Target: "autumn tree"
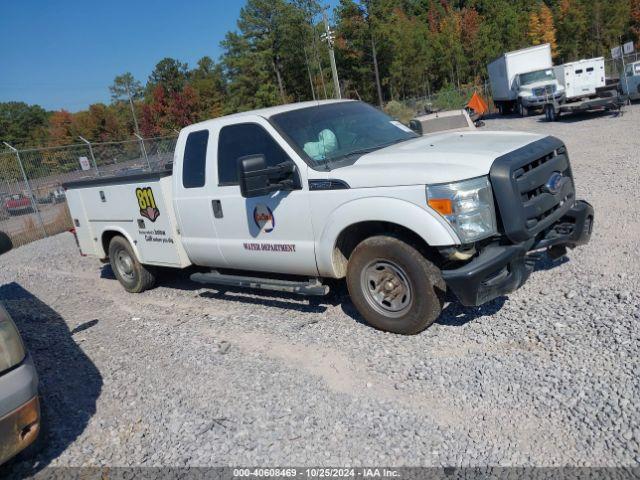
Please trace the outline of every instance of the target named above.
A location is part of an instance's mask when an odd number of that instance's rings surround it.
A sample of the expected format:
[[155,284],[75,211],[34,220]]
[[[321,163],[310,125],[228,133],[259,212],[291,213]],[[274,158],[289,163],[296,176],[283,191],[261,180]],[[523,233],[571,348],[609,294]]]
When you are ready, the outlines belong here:
[[554,24],[553,14],[550,8],[545,4],[541,2],[539,9],[532,11],[529,17],[529,25],[528,36],[531,44],[536,45],[548,43],[550,44],[552,56],[556,58],[558,51],[556,36],[556,32]]
[[631,0],[630,5],[630,26],[629,30],[636,44],[636,49],[640,49],[640,0]]
[[49,127],[48,136],[50,145],[67,145],[75,142],[76,139],[73,130],[73,115],[66,110],[62,109],[52,113],[49,119]]
[[144,136],[158,136],[170,134],[175,130],[196,122],[198,120],[197,103],[197,94],[193,88],[188,85],[180,92],[171,92],[159,84],[153,89],[151,101],[142,105],[140,128]]

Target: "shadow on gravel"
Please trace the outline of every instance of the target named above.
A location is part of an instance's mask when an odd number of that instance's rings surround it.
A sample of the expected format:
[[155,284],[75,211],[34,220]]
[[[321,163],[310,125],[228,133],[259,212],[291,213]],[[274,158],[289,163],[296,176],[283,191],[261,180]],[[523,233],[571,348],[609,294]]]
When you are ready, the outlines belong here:
[[534,272],[540,271],[544,271],[559,267],[559,266],[569,262],[569,259],[566,255],[558,259],[553,259],[547,255],[542,255],[536,262],[534,266]]
[[[619,111],[590,111],[592,112],[574,113],[563,113],[560,117],[555,120],[556,123],[573,123],[580,122],[585,120],[598,118],[605,117],[609,117],[616,118],[622,115]],[[549,123],[543,115],[541,118],[536,120],[540,123]]]
[[208,290],[199,294],[200,297],[234,302],[246,304],[266,306],[295,311],[313,313],[322,313],[326,311],[327,307],[322,305],[326,301],[319,301],[312,298],[293,294],[289,294],[282,292],[272,293],[267,291],[239,288],[224,287],[226,289],[214,289]]
[[436,324],[444,326],[453,326],[458,327],[466,324],[481,317],[493,315],[499,311],[504,305],[507,299],[507,296],[501,296],[483,305],[474,307],[466,307],[454,300],[449,303],[444,309]]
[[100,272],[100,278],[103,279],[117,280],[117,279],[112,269],[110,264],[107,263],[102,266]]
[[0,478],[24,478],[40,471],[55,459],[81,434],[96,411],[96,401],[100,394],[103,382],[99,371],[74,340],[71,335],[92,335],[87,330],[97,324],[97,320],[92,320],[77,327],[70,332],[64,319],[56,312],[17,283],[11,283],[0,286],[0,299],[14,320],[34,361],[40,381],[39,388],[42,413],[41,431],[35,443],[5,465],[0,468]]

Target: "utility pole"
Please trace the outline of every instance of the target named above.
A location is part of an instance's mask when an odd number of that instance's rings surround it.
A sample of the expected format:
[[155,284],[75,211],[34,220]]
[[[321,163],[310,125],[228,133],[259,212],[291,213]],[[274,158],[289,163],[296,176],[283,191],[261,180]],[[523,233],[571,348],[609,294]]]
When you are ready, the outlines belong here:
[[380,108],[384,107],[383,106],[383,100],[379,72],[377,59],[377,55],[373,31],[371,33],[371,39],[372,53],[374,68],[375,77],[378,99]]
[[327,43],[329,49],[329,53],[331,65],[333,81],[334,85],[334,94],[335,98],[340,99],[342,98],[340,88],[336,64],[334,50],[334,45],[335,35],[331,30],[329,24],[328,17],[326,11],[324,11],[323,16],[325,28],[325,33],[321,36]]
[[383,99],[380,78],[377,57],[377,53],[374,35],[373,20],[373,16],[371,12],[371,4],[370,0],[365,0],[364,3],[366,10],[366,24],[367,22],[370,38],[371,46],[373,63],[377,93],[379,106],[382,110],[383,106]]
[[309,79],[311,89],[312,97],[315,102],[316,99],[315,90],[311,73],[308,56],[307,52],[306,45],[303,45],[303,47],[305,58],[305,62]]

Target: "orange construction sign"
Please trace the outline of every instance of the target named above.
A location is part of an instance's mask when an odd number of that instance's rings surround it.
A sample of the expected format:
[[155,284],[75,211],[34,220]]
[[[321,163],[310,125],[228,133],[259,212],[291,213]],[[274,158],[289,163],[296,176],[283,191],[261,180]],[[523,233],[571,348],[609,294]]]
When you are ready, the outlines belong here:
[[471,108],[479,117],[483,117],[489,110],[487,104],[477,92],[475,91],[467,105],[467,107]]

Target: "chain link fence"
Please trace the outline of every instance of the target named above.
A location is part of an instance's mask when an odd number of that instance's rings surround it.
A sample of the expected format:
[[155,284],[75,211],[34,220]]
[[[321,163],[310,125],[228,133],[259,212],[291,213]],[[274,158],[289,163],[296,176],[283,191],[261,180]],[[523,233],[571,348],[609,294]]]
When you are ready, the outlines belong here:
[[145,138],[116,142],[91,143],[86,140],[82,143],[60,147],[35,148],[18,150],[5,143],[5,150],[0,151],[0,231],[8,235],[14,247],[48,236],[57,234],[70,229],[72,225],[62,184],[66,182],[103,176],[120,175],[166,169],[172,161],[177,137],[167,137]]
[[417,116],[439,111],[460,109],[465,108],[472,97],[474,93],[478,93],[482,99],[486,102],[490,113],[496,112],[492,99],[490,86],[487,82],[483,84],[465,87],[460,89],[454,88],[443,89],[436,93],[422,97],[406,98],[401,100],[388,102],[384,108],[385,112],[408,125],[409,120]]

